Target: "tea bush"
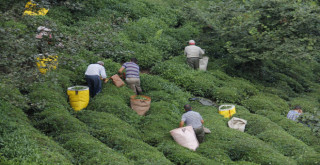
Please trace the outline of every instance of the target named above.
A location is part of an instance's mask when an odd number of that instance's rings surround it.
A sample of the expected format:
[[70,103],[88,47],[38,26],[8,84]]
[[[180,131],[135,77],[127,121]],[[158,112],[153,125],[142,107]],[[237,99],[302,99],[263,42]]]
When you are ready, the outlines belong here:
[[[177,84],[193,94],[193,95],[207,97],[218,101],[219,102],[226,102],[239,103],[243,100],[257,93],[259,91],[250,83],[242,79],[237,79],[229,77],[218,72],[208,72],[196,71],[192,70],[187,66],[183,60],[186,57],[180,56],[171,60],[163,62],[158,64],[152,68],[151,73],[159,75],[165,79],[171,80]],[[221,76],[221,79],[215,76],[215,73],[219,76]]]
[[254,113],[259,110],[268,110],[278,112],[282,114],[286,114],[289,108],[288,104],[282,99],[279,97],[275,95],[264,95],[260,94],[251,97],[248,99],[241,102],[243,106],[244,106]]
[[81,121],[85,122],[88,126],[92,128],[91,130],[91,134],[102,142],[106,144],[110,147],[122,153],[129,159],[136,161],[136,163],[149,164],[149,163],[154,164],[170,164],[170,162],[155,148],[143,142],[140,137],[140,132],[132,126],[123,121],[111,114],[106,113],[102,112],[87,111],[83,112],[77,114]]
[[139,127],[139,129],[143,132],[142,137],[143,141],[144,141],[150,145],[154,146],[160,143],[165,139],[169,139],[169,131],[175,128],[177,128],[180,121],[180,118],[181,110],[179,109],[175,106],[170,103],[162,101],[158,102],[153,102],[151,103],[151,107],[147,114],[141,121]]
[[[246,132],[257,137],[265,142],[269,144],[286,156],[291,157],[295,159],[298,161],[305,161],[308,159],[305,157],[317,157],[318,154],[310,147],[305,144],[299,140],[290,135],[284,130],[279,126],[268,119],[259,115],[253,114],[247,114],[237,115],[237,114],[234,116],[239,117],[245,119],[248,123],[246,126]],[[313,159],[312,161],[318,162],[320,160]]]
[[[205,134],[205,141],[202,143],[197,151],[210,158],[216,157],[222,161],[226,161],[227,162],[231,160],[236,162],[239,161],[248,161],[259,164],[263,164],[268,162],[283,163],[295,163],[295,161],[291,159],[286,157],[271,147],[271,146],[255,137],[227,127],[227,123],[229,119],[224,117],[218,113],[218,109],[216,107],[199,105],[199,103],[193,103],[192,105],[194,110],[198,112],[203,116],[204,120],[204,126],[211,130],[211,134]],[[244,108],[240,108],[236,114],[240,114],[244,115],[247,114],[247,110],[241,110]],[[219,154],[213,150],[209,151],[206,146],[215,146],[214,148],[220,152]],[[245,119],[247,118],[241,117]]]
[[1,135],[1,146],[0,151],[6,159],[14,161],[18,164],[43,164],[52,163],[71,164],[72,157],[71,157],[70,153],[46,136],[34,128],[31,123],[28,119],[26,114],[24,114],[22,110],[15,107],[1,99],[0,101],[1,111],[1,118],[0,123],[1,127],[0,131]]
[[206,158],[192,151],[177,144],[172,140],[168,139],[159,144],[157,148],[162,152],[164,153],[164,154],[167,158],[168,159],[175,164],[180,164],[178,163],[187,164],[202,164],[206,165],[215,164],[220,164],[220,163],[214,160],[212,160],[208,158]]
[[56,136],[63,133],[76,132],[82,132],[87,133],[89,132],[87,126],[71,115],[67,110],[67,109],[59,107],[54,107],[50,108],[47,108],[43,110],[43,111],[39,113],[35,113],[34,116],[36,123],[34,123],[35,127],[39,129],[43,132],[50,136]]
[[181,90],[180,88],[173,83],[161,78],[161,77],[154,75],[143,74],[140,76],[141,82],[141,86],[143,90],[146,94],[145,95],[149,96],[152,98],[152,102],[164,101],[169,102],[177,106],[180,106],[185,104],[188,102],[188,98],[191,98],[191,94]]
[[280,152],[286,156],[291,157],[296,160],[297,160],[298,164],[316,164],[320,162],[320,157],[319,153],[315,152],[312,148],[308,146],[299,140],[292,137],[292,136],[281,130],[269,130],[267,131],[262,133],[257,136],[258,137],[267,143],[268,143]]
[[77,132],[73,132],[73,133],[62,134],[56,137],[55,139],[65,148],[70,151],[75,159],[74,162],[76,164],[128,164],[133,164],[133,162],[132,162],[110,148],[97,139],[86,133]]
[[19,108],[23,110],[28,110],[26,109],[30,108],[28,104],[27,105],[28,99],[28,98],[21,94],[21,93],[18,88],[14,87],[14,85],[13,84],[5,83],[0,83],[0,98]]
[[304,97],[300,96],[302,97],[291,98],[289,102],[290,106],[291,104],[291,109],[293,109],[295,105],[300,105],[302,108],[303,112],[307,112],[312,113],[319,111],[319,103],[317,99],[310,96],[302,96]]
[[294,121],[290,120],[283,116],[275,112],[269,111],[257,111],[257,114],[263,115],[270,119],[270,120],[274,122],[278,125],[282,127],[285,131],[294,137],[302,141],[306,144],[312,147],[318,152],[320,151],[320,139],[314,135],[313,134],[310,128],[307,127],[301,124]]
[[98,94],[95,98],[91,100],[87,108],[89,109],[93,109],[96,111],[103,112],[107,112],[113,114],[123,120],[133,125],[137,125],[140,121],[140,116],[134,111],[130,108],[128,106],[130,100],[130,96],[133,95],[133,94],[132,90],[126,87],[117,88],[116,86],[110,83],[109,83],[103,88],[102,92]]
[[79,120],[83,122],[89,127],[90,127],[91,132],[96,132],[96,134],[102,136],[101,134],[105,133],[105,134],[107,138],[111,138],[111,137],[115,138],[118,136],[128,137],[136,139],[141,139],[141,134],[138,129],[124,121],[114,115],[110,113],[93,111],[91,110],[84,110],[86,111],[81,111],[76,114],[76,116]]

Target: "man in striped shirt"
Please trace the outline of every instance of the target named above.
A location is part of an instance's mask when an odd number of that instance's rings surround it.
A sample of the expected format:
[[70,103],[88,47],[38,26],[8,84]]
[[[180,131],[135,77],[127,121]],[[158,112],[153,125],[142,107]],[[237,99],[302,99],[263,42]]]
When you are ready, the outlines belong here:
[[198,112],[192,111],[192,109],[191,105],[187,104],[184,106],[185,112],[182,116],[181,123],[180,121],[179,127],[183,127],[185,123],[188,126],[192,126],[195,132],[197,138],[200,144],[201,143],[202,143],[204,139],[205,132],[204,131],[203,125],[204,121],[202,117]]
[[297,119],[303,112],[300,106],[295,106],[294,110],[290,110],[287,115],[287,118],[293,120],[293,121],[297,121]]
[[119,70],[119,74],[121,74],[125,68],[126,70],[126,81],[130,88],[137,94],[141,94],[142,92],[142,90],[140,86],[140,75],[139,77],[140,70],[139,66],[137,64],[137,59],[135,58],[131,58],[130,62],[125,62]]

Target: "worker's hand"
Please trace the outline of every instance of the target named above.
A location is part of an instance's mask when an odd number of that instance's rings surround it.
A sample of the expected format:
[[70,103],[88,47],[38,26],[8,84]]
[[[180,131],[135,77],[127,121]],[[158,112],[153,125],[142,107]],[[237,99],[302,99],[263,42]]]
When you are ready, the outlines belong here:
[[105,78],[104,81],[104,83],[107,83],[109,79],[107,78]]

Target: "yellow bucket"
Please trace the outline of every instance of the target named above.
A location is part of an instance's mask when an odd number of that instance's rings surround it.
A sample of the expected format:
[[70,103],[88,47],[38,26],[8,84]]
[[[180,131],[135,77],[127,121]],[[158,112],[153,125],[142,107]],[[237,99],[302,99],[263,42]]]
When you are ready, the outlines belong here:
[[39,70],[42,74],[45,74],[48,70],[55,69],[57,68],[58,64],[58,56],[56,55],[48,55],[46,58],[44,55],[40,54],[36,57],[36,64]]
[[32,15],[30,16],[37,15],[42,15],[42,16],[46,15],[49,10],[44,8],[42,8],[36,9],[37,4],[35,4],[32,0],[28,2],[27,3],[25,6],[26,10],[24,11],[23,15]]
[[236,110],[234,105],[223,105],[219,106],[219,114],[223,115],[225,118],[229,118],[234,114],[236,113]]
[[79,111],[87,107],[87,106],[89,102],[89,87],[87,86],[73,86],[68,88],[67,93],[69,97],[69,101],[71,106],[75,111]]

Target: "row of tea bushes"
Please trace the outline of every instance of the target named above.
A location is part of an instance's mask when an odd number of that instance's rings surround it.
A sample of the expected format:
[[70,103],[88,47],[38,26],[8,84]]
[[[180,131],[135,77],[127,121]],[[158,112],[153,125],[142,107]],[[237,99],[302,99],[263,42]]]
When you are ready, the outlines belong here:
[[[177,103],[186,103],[188,98],[190,97],[190,94],[184,92],[173,84],[157,76],[145,75],[141,75],[141,78],[143,90],[147,95],[151,92],[163,90],[163,94],[172,97],[165,101],[155,100],[151,97],[152,101],[150,109],[144,117],[139,117],[140,121],[133,124],[129,119],[138,114],[129,108],[129,96],[133,94],[130,89],[124,87],[118,88],[111,84],[107,84],[101,93],[97,95],[89,105],[96,112],[81,112],[77,114],[78,118],[92,128],[91,131],[94,136],[112,148],[119,151],[129,158],[141,163],[156,164],[186,163],[201,162],[201,164],[218,164],[214,161],[206,158],[192,151],[178,145],[170,136],[169,131],[177,127],[182,111],[178,106],[182,107],[184,106]],[[176,148],[173,152],[178,154],[173,156],[158,148],[159,152],[155,147],[164,141],[169,142],[165,145]],[[202,160],[192,160],[195,158],[199,158]],[[177,95],[173,95],[175,91]],[[98,101],[101,105],[97,105]],[[110,98],[115,98],[114,100]]]
[[[221,162],[240,161],[247,161],[259,164],[297,164],[296,161],[284,155],[265,142],[252,135],[235,130],[228,127],[227,124],[228,118],[223,118],[223,116],[218,113],[218,109],[214,107],[201,105],[198,103],[192,103],[193,109],[199,112],[203,116],[205,121],[204,126],[211,130],[211,134],[207,134],[205,138],[205,142],[201,145],[197,151],[210,158],[220,160]],[[237,113],[248,113],[248,110],[242,107],[239,107]]]
[[287,133],[287,132],[275,123],[269,119],[260,115],[247,113],[238,113],[233,116],[247,120],[248,124],[246,126],[246,133],[253,135],[262,140],[277,150],[284,155],[292,158],[293,159],[297,160],[298,164],[309,164],[320,163],[320,154],[318,153],[311,147]]
[[159,63],[152,68],[151,73],[161,76],[163,78],[175,83],[193,94],[193,95],[205,97],[222,102],[240,103],[241,101],[246,99],[253,95],[257,94],[258,90],[249,82],[245,80],[238,78],[234,78],[230,77],[223,72],[215,71],[209,71],[205,72],[201,71],[196,71],[188,67],[185,63],[185,56],[179,56],[164,62]]
[[[27,107],[21,104],[15,105],[11,104],[18,101],[23,97],[19,91],[15,88],[9,85],[1,84],[2,88],[1,87],[0,108],[1,113],[0,118],[0,135],[1,133],[0,142],[1,140],[0,154],[3,158],[8,161],[8,164],[71,164],[72,159],[73,159],[70,153],[55,142],[34,128],[32,124],[29,120],[27,115],[18,107]],[[6,101],[4,95],[10,88],[16,96],[11,98],[11,103]],[[2,163],[6,163],[0,161]]]
[[72,163],[79,164],[131,164],[133,163],[120,154],[116,152],[107,146],[97,139],[90,135],[89,129],[85,124],[74,117],[68,110],[71,109],[67,102],[67,98],[63,92],[63,89],[58,85],[48,81],[38,84],[29,92],[29,97],[32,103],[33,104],[42,103],[42,106],[38,106],[33,116],[35,121],[34,123],[35,127],[46,133],[48,135],[53,137],[58,143],[72,154],[73,158]]
[[89,126],[91,134],[105,144],[121,153],[129,159],[134,160],[136,164],[171,164],[171,162],[160,152],[155,148],[142,141],[140,135],[141,133],[132,126],[113,115],[109,113],[86,110],[79,113],[77,115],[78,118]]
[[132,90],[126,87],[123,87],[119,88],[114,85],[110,82],[109,82],[103,86],[102,92],[97,95],[96,97],[91,100],[87,108],[95,111],[111,113],[119,118],[124,121],[135,126],[137,126],[140,121],[141,117],[129,107],[130,101],[130,96],[134,94]]
[[188,99],[192,97],[190,93],[187,92],[182,90],[177,86],[175,84],[156,75],[142,74],[141,77],[141,86],[146,95],[151,97],[153,102],[164,101],[168,102],[177,107],[181,107],[188,102]]
[[311,128],[309,128],[305,126],[300,123],[294,122],[296,121],[289,120],[278,113],[270,111],[265,110],[256,111],[258,112],[256,113],[259,114],[268,118],[273,122],[280,126],[288,133],[294,137],[300,140],[311,147],[313,147],[316,151],[320,153],[320,138],[316,137],[310,129]]
[[[171,161],[176,163],[182,161],[187,161],[183,163],[190,163],[194,161],[194,157],[198,157],[197,159],[199,164],[202,160],[206,161],[210,160],[211,164],[213,160],[230,164],[235,163],[235,164],[242,163],[246,164],[248,161],[260,164],[272,163],[279,164],[296,163],[295,161],[285,156],[274,149],[269,145],[260,140],[259,139],[238,131],[232,130],[226,127],[226,120],[222,116],[218,114],[218,110],[215,108],[207,107],[196,103],[192,104],[195,105],[194,109],[202,114],[205,120],[205,126],[212,130],[214,132],[207,135],[205,142],[201,144],[195,155],[192,152],[190,156],[186,157],[181,156],[180,153],[187,152],[182,155],[188,155],[188,152],[180,149],[181,146],[174,145],[172,139],[168,133],[168,130],[171,130],[177,127],[183,112],[183,104],[179,105],[182,107],[175,110],[176,107],[166,101],[159,101],[157,102],[153,102],[149,113],[150,114],[143,118],[142,123],[144,123],[141,128],[144,133],[144,141],[155,146],[159,146],[160,149]],[[249,112],[245,107],[239,107],[239,110],[245,112]],[[217,136],[223,132],[223,136],[219,136]],[[157,89],[151,87],[155,92]],[[158,86],[160,91],[162,86]],[[161,122],[165,119],[165,123]],[[156,79],[159,83],[160,77],[159,80]],[[217,126],[220,129],[216,129]],[[148,84],[149,81],[145,83]]]

